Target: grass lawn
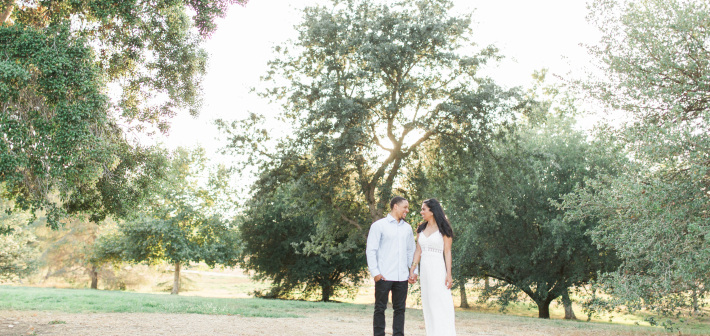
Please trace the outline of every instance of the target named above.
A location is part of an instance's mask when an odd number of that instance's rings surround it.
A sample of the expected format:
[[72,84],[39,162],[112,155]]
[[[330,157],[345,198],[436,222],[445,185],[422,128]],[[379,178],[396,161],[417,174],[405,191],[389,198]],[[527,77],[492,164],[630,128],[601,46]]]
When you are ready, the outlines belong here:
[[367,306],[342,303],[325,303],[301,301],[270,300],[251,298],[245,298],[237,299],[138,293],[115,291],[102,291],[83,289],[64,289],[6,286],[0,286],[0,310],[21,310],[58,311],[72,313],[137,313],[187,313],[221,315],[238,315],[246,317],[304,317],[303,311],[316,312],[320,310],[336,311],[341,310],[364,310]]
[[[166,294],[134,293],[130,292],[78,289],[62,289],[12,286],[0,286],[0,311],[51,311],[67,313],[144,313],[230,315],[243,317],[278,318],[296,318],[306,324],[324,316],[334,320],[355,318],[367,325],[372,313],[372,304],[366,304],[271,300],[251,298],[223,298],[192,296],[177,296]],[[559,319],[541,320],[533,317],[509,315],[491,312],[468,310],[456,310],[457,324],[478,328],[482,325],[497,328],[521,328],[529,330],[552,330],[555,335],[577,334],[632,335],[661,335],[666,334],[662,328],[620,323],[567,321]],[[681,334],[710,335],[710,326],[705,319],[681,324]],[[408,309],[407,319],[416,322],[423,322],[421,309]]]

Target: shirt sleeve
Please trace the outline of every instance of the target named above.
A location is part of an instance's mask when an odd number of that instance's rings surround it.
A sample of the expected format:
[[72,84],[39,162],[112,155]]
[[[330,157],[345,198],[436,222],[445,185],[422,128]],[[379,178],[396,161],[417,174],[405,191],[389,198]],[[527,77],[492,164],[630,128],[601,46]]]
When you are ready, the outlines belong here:
[[[408,268],[410,268],[412,264],[416,247],[416,245],[413,234],[410,234],[407,243],[407,256]],[[414,273],[418,275],[418,266],[414,269]]]
[[372,276],[373,277],[379,274],[381,274],[378,266],[377,256],[377,252],[379,248],[381,237],[381,232],[380,227],[376,221],[371,226],[368,234],[366,248],[366,254],[368,267]]

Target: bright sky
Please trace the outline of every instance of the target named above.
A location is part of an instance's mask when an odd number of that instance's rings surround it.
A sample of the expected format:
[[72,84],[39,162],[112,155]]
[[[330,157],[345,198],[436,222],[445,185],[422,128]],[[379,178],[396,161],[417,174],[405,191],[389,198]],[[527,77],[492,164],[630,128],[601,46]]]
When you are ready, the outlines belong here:
[[[218,29],[206,43],[206,48],[210,56],[208,72],[204,80],[204,106],[198,119],[185,114],[174,119],[170,135],[165,141],[169,147],[203,145],[209,153],[215,153],[223,144],[216,139],[218,132],[212,121],[218,118],[230,120],[242,119],[252,112],[273,115],[279,112],[279,108],[258,97],[250,89],[259,85],[260,76],[266,73],[266,63],[272,57],[271,48],[295,37],[293,26],[299,23],[301,16],[299,10],[307,5],[327,2],[322,0],[252,0],[245,6],[232,6],[226,18],[218,20]],[[486,72],[500,84],[509,87],[530,84],[532,71],[547,67],[552,74],[568,77],[570,73],[574,76],[581,76],[581,69],[589,66],[589,57],[580,43],[593,44],[598,40],[598,32],[584,20],[587,13],[586,0],[454,0],[456,12],[473,12],[474,39],[481,46],[492,44],[498,47],[506,59],[497,65],[489,66]]]

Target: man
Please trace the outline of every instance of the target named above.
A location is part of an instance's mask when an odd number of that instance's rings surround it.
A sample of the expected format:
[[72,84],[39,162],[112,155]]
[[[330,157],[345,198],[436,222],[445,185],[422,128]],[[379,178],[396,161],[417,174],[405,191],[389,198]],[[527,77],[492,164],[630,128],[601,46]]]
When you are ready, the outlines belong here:
[[398,196],[391,199],[390,206],[391,210],[388,216],[373,223],[370,228],[367,240],[366,255],[369,270],[375,281],[375,306],[373,320],[374,336],[385,336],[385,312],[388,301],[389,293],[392,292],[392,300],[394,312],[393,317],[393,336],[404,336],[405,309],[408,287],[408,283],[414,283],[417,277],[409,278],[409,267],[412,263],[415,250],[415,243],[412,228],[404,219],[409,211],[409,203],[405,198]]

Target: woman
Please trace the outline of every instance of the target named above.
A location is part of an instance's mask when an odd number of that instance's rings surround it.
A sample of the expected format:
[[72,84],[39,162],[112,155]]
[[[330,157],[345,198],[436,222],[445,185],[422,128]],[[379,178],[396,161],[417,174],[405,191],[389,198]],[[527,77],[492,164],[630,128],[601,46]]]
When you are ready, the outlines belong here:
[[440,204],[436,199],[430,199],[423,202],[420,213],[425,221],[417,228],[417,244],[412,267],[410,269],[410,278],[415,279],[414,271],[421,260],[420,274],[421,294],[427,336],[444,336],[455,335],[454,312],[453,300],[450,290],[453,284],[451,269],[452,262],[451,253],[451,248],[453,232]]

